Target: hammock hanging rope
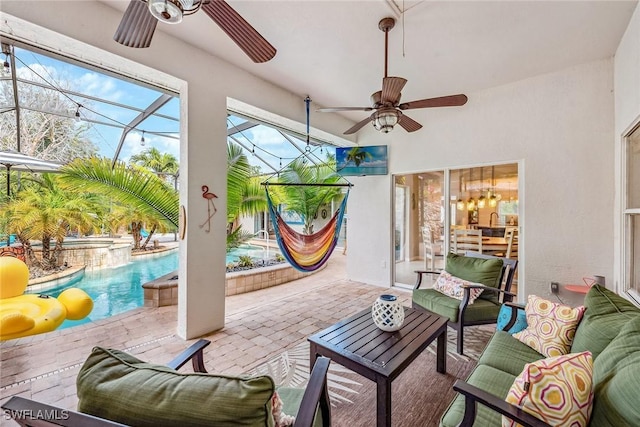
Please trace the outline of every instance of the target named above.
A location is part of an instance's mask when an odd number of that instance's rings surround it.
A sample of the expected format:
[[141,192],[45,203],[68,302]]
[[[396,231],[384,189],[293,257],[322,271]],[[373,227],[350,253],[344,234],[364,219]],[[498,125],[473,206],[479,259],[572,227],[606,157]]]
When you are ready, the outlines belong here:
[[344,199],[328,223],[319,231],[310,235],[299,233],[292,229],[282,218],[273,204],[268,191],[268,186],[265,187],[270,215],[276,235],[276,239],[283,256],[296,269],[303,272],[315,271],[326,263],[337,244],[344,216],[349,190],[345,195]]

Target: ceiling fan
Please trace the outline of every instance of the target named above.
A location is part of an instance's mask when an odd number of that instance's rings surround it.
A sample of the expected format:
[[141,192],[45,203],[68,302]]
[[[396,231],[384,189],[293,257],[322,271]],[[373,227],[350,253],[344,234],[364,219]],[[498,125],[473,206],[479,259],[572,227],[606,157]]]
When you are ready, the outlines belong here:
[[408,81],[402,77],[387,77],[388,49],[388,34],[395,24],[395,18],[388,17],[382,19],[378,25],[379,29],[385,33],[385,64],[382,90],[371,94],[372,107],[344,107],[324,108],[316,111],[323,112],[354,111],[370,111],[375,110],[373,114],[350,128],[343,134],[353,134],[365,126],[368,122],[372,122],[376,129],[385,133],[390,132],[397,123],[408,132],[415,132],[423,126],[406,115],[402,111],[411,109],[453,106],[460,106],[465,104],[468,99],[466,95],[462,94],[413,101],[400,103],[401,91]]
[[114,40],[128,47],[141,48],[149,47],[158,21],[170,24],[177,24],[181,22],[183,17],[194,13],[201,9],[256,63],[267,62],[275,56],[277,50],[263,37],[227,3],[223,0],[131,0],[126,10],[114,36]]

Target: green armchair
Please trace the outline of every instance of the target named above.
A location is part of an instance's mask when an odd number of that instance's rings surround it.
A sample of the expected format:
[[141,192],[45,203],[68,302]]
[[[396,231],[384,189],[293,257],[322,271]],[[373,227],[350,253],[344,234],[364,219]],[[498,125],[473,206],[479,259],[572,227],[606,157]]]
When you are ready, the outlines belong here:
[[[263,426],[273,426],[272,401],[276,388],[272,379],[267,376],[243,377],[207,374],[203,360],[203,349],[211,343],[206,340],[200,340],[165,366],[147,363],[121,351],[96,347],[81,368],[77,378],[78,412],[58,408],[15,395],[2,405],[5,417],[16,421],[19,425],[38,427],[45,426],[92,427],[132,425],[149,427],[164,426],[218,426],[222,425]],[[283,403],[283,413],[296,416],[294,427],[327,427],[331,425],[329,399],[327,387],[327,375],[330,359],[319,357],[314,366],[306,388],[277,388]],[[192,360],[194,373],[178,373],[177,369]]]
[[[457,344],[457,352],[463,355],[464,345],[464,327],[496,323],[502,303],[511,302],[516,295],[510,292],[518,262],[514,259],[501,258],[474,252],[467,252],[463,255],[451,253],[446,256],[445,271],[454,276],[475,284],[462,287],[464,292],[462,298],[458,299],[445,295],[437,290],[421,288],[424,274],[440,274],[440,271],[416,271],[417,278],[412,297],[412,304],[413,308],[429,311],[448,318],[448,325],[458,331]],[[471,304],[471,289],[482,289],[480,296]]]

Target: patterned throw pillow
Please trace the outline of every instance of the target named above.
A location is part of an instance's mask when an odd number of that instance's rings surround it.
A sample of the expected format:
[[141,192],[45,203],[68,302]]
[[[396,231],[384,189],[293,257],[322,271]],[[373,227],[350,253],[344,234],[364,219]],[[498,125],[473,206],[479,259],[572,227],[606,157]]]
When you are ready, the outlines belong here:
[[[463,287],[466,285],[476,285],[477,283],[464,280],[454,276],[443,270],[433,286],[433,289],[446,295],[457,299],[462,300],[464,293]],[[482,293],[483,289],[470,289],[470,297],[469,304],[472,304],[477,297]]]
[[534,295],[530,295],[525,309],[527,324],[526,329],[513,335],[517,339],[547,357],[559,356],[569,352],[577,327],[585,311],[585,307],[572,308],[563,304],[554,303]]
[[288,427],[293,426],[295,421],[295,417],[286,414],[282,411],[283,407],[283,402],[280,397],[277,391],[275,391],[272,397],[271,403],[272,405],[272,413],[275,427]]
[[[592,377],[593,364],[591,353],[587,352],[569,354],[540,360],[525,365],[523,372],[516,378],[505,400],[510,403],[520,407],[526,412],[538,418],[552,426],[561,426],[584,427],[588,425],[593,402]],[[502,420],[502,427],[513,427],[520,425],[503,415]]]
[[[515,308],[509,305],[503,304],[500,309],[497,320],[496,330],[500,331],[504,331],[512,335],[523,330],[527,328],[526,313],[524,310]],[[515,322],[509,330],[505,330],[505,328],[511,320],[513,310],[517,311],[516,312],[516,318]]]

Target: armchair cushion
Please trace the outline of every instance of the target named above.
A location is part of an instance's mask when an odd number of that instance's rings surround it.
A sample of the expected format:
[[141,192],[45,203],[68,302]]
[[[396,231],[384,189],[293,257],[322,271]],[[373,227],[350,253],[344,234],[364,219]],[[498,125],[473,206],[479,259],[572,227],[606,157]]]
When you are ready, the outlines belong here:
[[267,376],[244,378],[198,373],[180,373],[165,366],[143,362],[124,352],[96,347],[81,368],[77,378],[78,411],[130,425],[156,427],[160,425],[164,426],[205,425],[218,426],[235,425],[272,427],[271,399],[275,389],[273,380]]
[[[496,288],[500,285],[499,281],[502,273],[503,261],[500,259],[489,259],[469,257],[451,253],[447,255],[445,270],[452,275],[468,281],[477,283]],[[483,292],[478,298],[494,301],[496,304],[499,300],[499,294],[492,292]]]
[[[413,291],[412,301],[427,310],[447,318],[454,323],[458,321],[460,307],[460,300],[445,295],[433,289],[417,289]],[[483,320],[489,318],[495,318],[500,310],[500,305],[488,300],[477,298],[473,304],[466,307],[465,314],[465,322],[470,321]]]
[[534,295],[529,295],[526,309],[527,329],[513,335],[513,337],[530,346],[535,350],[548,357],[553,357],[569,353],[575,333],[577,327],[585,310],[583,306],[575,308],[552,302]]
[[[464,296],[464,285],[475,285],[476,283],[465,280],[452,275],[446,271],[442,271],[433,286],[433,289],[457,300],[462,300]],[[482,293],[483,289],[471,288],[470,293],[469,304],[473,304],[476,298]]]
[[[563,355],[540,360],[527,364],[522,372],[515,380],[507,396],[506,401],[519,407],[538,418],[553,426],[587,427],[589,420],[593,403],[592,374],[593,367],[591,353],[587,352]],[[502,416],[502,427],[515,427],[519,425],[515,420]]]

